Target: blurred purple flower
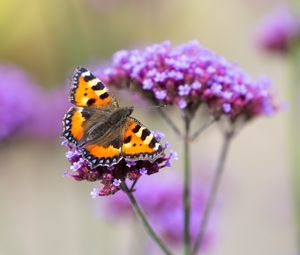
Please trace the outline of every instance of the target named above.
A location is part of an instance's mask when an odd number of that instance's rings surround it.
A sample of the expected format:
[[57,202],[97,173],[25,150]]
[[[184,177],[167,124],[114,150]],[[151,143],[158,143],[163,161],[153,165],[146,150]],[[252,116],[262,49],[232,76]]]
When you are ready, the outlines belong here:
[[62,126],[61,120],[66,110],[68,109],[69,103],[66,97],[67,92],[65,88],[60,88],[50,91],[46,91],[41,88],[31,79],[27,73],[14,65],[0,63],[0,74],[2,78],[0,82],[0,140],[13,135],[26,136],[30,136],[38,139],[42,137],[47,138],[57,137],[60,135]]
[[300,36],[300,19],[292,12],[286,8],[281,8],[274,11],[267,16],[263,19],[258,30],[257,39],[258,46],[264,50],[271,52],[287,53],[288,48],[291,40],[297,40],[299,44]]
[[1,78],[0,83],[0,140],[8,137],[14,135],[22,133],[24,130],[24,126],[30,123],[32,119],[32,114],[34,110],[37,106],[35,104],[36,95],[40,93],[39,89],[37,85],[24,71],[13,65],[2,63],[0,65],[0,74]]
[[200,104],[206,104],[209,108],[209,112],[218,118],[222,115],[228,116],[232,121],[241,116],[248,120],[260,115],[268,115],[277,110],[278,106],[274,104],[272,96],[268,89],[269,84],[267,85],[259,80],[254,81],[242,70],[235,65],[205,48],[199,45],[198,41],[192,41],[172,48],[170,42],[167,41],[160,44],[155,44],[147,47],[143,50],[119,51],[114,54],[112,66],[103,71],[102,78],[109,84],[118,88],[126,88],[129,86],[133,89],[139,91],[148,99],[160,104],[175,105],[180,108],[190,112],[192,116]]
[[[99,166],[93,169],[91,169],[88,161],[83,158],[79,150],[74,148],[64,141],[62,144],[68,147],[69,151],[66,153],[66,157],[71,164],[69,171],[63,175],[72,177],[76,181],[86,180],[91,182],[100,181],[103,185],[102,189],[95,188],[91,193],[92,197],[112,195],[113,194],[120,190],[120,183],[127,179],[133,181],[137,180],[143,175],[150,175],[159,172],[162,168],[171,166],[170,160],[175,159],[174,152],[170,151],[170,155],[164,154],[154,162],[146,160],[131,161],[123,159],[116,164],[112,166]],[[159,132],[156,133],[159,134],[158,139],[163,135]],[[163,146],[164,151],[166,146]]]
[[69,107],[69,102],[67,98],[68,90],[64,87],[59,87],[50,91],[44,91],[37,95],[35,103],[37,107],[35,107],[33,113],[32,122],[28,128],[27,132],[32,135],[37,136],[41,138],[49,138],[58,137],[61,133],[62,125],[61,121],[65,113]]
[[[182,192],[182,187],[180,179],[171,178],[165,179],[154,180],[145,179],[141,180],[137,188],[135,195],[141,206],[149,218],[154,228],[164,240],[173,246],[179,246],[182,242],[183,221]],[[200,225],[202,214],[208,198],[208,187],[199,184],[192,186],[191,207],[191,217],[190,232],[192,241],[194,240]],[[111,199],[105,201],[106,214],[113,219],[123,219],[126,217],[133,216],[133,211],[127,196],[122,191]],[[203,248],[210,248],[212,245],[215,238],[216,217],[216,213],[213,213],[213,217],[208,227],[205,237],[204,236]]]

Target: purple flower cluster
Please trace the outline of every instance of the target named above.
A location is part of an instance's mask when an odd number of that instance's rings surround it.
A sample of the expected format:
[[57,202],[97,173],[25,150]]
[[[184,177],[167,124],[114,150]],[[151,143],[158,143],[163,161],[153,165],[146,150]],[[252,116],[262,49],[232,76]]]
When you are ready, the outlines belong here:
[[67,92],[65,88],[60,88],[50,91],[43,90],[40,86],[31,79],[27,73],[14,65],[8,64],[0,63],[0,73],[1,77],[0,84],[0,140],[9,138],[13,136],[28,136],[38,138],[48,138],[57,137],[60,135],[62,126],[61,120],[65,112],[69,107],[69,103],[66,96]]
[[273,52],[286,53],[290,44],[291,40],[295,40],[300,41],[300,19],[290,11],[286,8],[278,9],[267,16],[263,19],[260,25],[257,36],[257,42],[259,47],[266,51]]
[[140,92],[147,98],[155,102],[170,105],[175,105],[182,109],[193,111],[201,104],[207,105],[210,113],[217,118],[224,114],[234,121],[237,117],[242,116],[247,120],[259,115],[268,115],[277,109],[268,90],[269,84],[262,80],[253,81],[243,70],[207,49],[199,45],[197,41],[193,41],[174,47],[171,46],[170,42],[167,41],[160,44],[155,44],[147,47],[143,50],[122,50],[114,53],[112,66],[104,70],[102,79],[112,86],[115,86],[119,88],[130,87]]
[[[146,175],[150,175],[158,172],[162,168],[171,166],[171,160],[177,158],[177,153],[171,151],[168,155],[164,154],[154,162],[152,162],[145,160],[131,161],[123,159],[116,164],[112,166],[99,166],[93,169],[91,169],[89,162],[83,158],[79,150],[70,146],[66,140],[62,144],[67,146],[69,150],[66,154],[67,158],[71,164],[70,170],[65,172],[65,175],[73,178],[74,180],[79,181],[84,180],[92,182],[99,181],[103,184],[103,188],[94,188],[91,193],[92,197],[112,195],[119,191],[121,182],[127,180],[134,181],[138,180],[141,176]],[[153,132],[158,142],[162,136],[160,132]],[[163,147],[165,151],[168,146],[167,142]]]
[[[152,223],[154,228],[159,234],[169,245],[176,246],[182,244],[183,217],[182,196],[182,184],[179,179],[170,177],[161,179],[159,176],[159,179],[153,180],[146,179],[141,180],[135,193],[136,198]],[[201,219],[208,197],[208,187],[201,185],[198,182],[197,186],[192,186],[191,207],[191,216],[190,233],[192,241],[194,240],[199,229]],[[129,201],[126,194],[120,192],[111,199],[105,201],[106,214],[113,219],[124,218],[132,215],[133,212]],[[212,213],[214,218],[209,225],[203,241],[203,248],[210,248],[212,245],[215,238],[216,214]]]
[[36,84],[25,72],[18,68],[12,65],[2,63],[0,66],[0,74],[1,78],[0,83],[0,140],[6,138],[13,135],[20,134],[23,130],[25,125],[29,124],[32,119],[33,115],[32,114],[36,106],[34,103],[36,98],[36,94],[40,92]]

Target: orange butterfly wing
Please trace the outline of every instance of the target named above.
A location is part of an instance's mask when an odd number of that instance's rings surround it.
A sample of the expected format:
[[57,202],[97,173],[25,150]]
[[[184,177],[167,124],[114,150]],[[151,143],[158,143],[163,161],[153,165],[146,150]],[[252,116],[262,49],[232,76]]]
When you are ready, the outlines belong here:
[[84,158],[86,158],[90,163],[92,168],[94,168],[100,165],[110,166],[115,164],[119,162],[122,159],[121,154],[121,145],[111,144],[107,146],[103,146],[99,144],[90,144],[81,149],[81,152]]
[[86,68],[79,67],[74,71],[73,78],[73,83],[70,92],[70,96],[69,98],[71,103],[77,106],[85,107],[98,106],[104,106],[110,104],[116,104],[115,100],[109,95],[108,90],[102,82],[89,71]]
[[122,153],[124,157],[129,160],[148,160],[152,162],[159,158],[163,153],[162,147],[151,132],[143,125],[134,118],[129,118],[127,125],[125,129],[123,137],[124,137],[122,148]]

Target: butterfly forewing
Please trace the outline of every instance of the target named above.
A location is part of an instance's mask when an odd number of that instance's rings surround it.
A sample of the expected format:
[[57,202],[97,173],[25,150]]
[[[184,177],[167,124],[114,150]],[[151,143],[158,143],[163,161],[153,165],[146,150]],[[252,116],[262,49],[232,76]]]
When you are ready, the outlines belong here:
[[86,69],[79,66],[75,71],[73,75],[73,83],[70,92],[70,102],[75,105],[84,107],[103,106],[110,104],[113,106],[117,104],[115,101],[109,94],[107,87],[96,77],[92,73]]

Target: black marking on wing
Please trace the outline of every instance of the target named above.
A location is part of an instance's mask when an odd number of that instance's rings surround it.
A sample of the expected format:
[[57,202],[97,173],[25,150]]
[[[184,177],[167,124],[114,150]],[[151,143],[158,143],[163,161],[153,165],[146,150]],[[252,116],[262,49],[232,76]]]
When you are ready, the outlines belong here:
[[129,136],[125,138],[124,143],[129,143],[130,142],[132,137],[130,136]]
[[103,90],[105,87],[103,83],[101,82],[99,82],[91,88],[94,90]]
[[86,76],[83,77],[84,81],[86,81],[87,82],[92,80],[96,78],[91,72],[90,75]]
[[81,113],[82,115],[86,120],[90,118],[91,116],[92,115],[90,110],[86,108],[84,108]]
[[117,138],[111,142],[111,144],[113,147],[118,149],[121,148],[121,142],[119,138]]
[[157,142],[156,138],[154,136],[149,144],[149,147],[152,148],[154,148]]
[[136,133],[140,130],[141,126],[140,125],[136,125],[132,130],[135,134]]
[[147,137],[148,136],[152,133],[146,128],[145,129],[144,128],[142,132],[141,139],[144,141]]
[[108,97],[109,97],[109,94],[106,92],[102,94],[98,97],[103,100]]
[[92,98],[90,98],[87,102],[88,107],[89,106],[93,105],[96,101],[96,99]]

